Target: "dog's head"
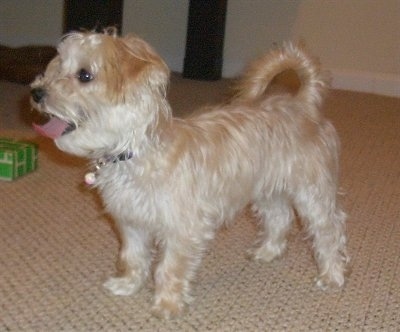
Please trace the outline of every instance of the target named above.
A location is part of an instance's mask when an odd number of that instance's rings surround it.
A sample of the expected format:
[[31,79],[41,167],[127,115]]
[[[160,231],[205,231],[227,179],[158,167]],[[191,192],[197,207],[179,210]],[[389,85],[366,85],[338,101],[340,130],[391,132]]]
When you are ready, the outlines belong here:
[[128,149],[137,150],[156,133],[160,125],[170,118],[170,110],[165,98],[169,75],[169,71],[166,65],[147,43],[132,35],[121,38],[117,36],[115,29],[108,29],[104,33],[76,32],[66,35],[58,46],[58,54],[49,64],[44,74],[36,78],[31,85],[31,102],[34,108],[50,116],[50,121],[43,126],[35,125],[36,129],[43,134],[54,139],[60,149],[73,154],[93,158],[98,158],[108,155],[118,154]]

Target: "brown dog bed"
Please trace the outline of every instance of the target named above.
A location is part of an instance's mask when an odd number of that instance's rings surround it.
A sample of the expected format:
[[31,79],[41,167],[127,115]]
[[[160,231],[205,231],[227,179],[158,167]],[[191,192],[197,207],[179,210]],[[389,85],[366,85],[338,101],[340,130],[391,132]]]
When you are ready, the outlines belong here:
[[44,71],[49,61],[55,56],[57,52],[55,48],[50,46],[26,46],[15,48],[8,47],[0,44],[0,79],[23,84],[29,84],[36,76]]

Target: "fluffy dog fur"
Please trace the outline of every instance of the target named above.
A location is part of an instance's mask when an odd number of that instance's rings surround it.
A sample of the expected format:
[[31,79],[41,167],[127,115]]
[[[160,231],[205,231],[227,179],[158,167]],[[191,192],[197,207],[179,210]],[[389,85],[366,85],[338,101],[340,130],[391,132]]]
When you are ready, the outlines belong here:
[[[212,108],[184,120],[173,117],[165,94],[170,74],[167,66],[148,44],[134,36],[118,37],[113,29],[101,34],[88,32],[68,34],[60,43],[57,56],[51,61],[45,73],[32,83],[32,103],[36,109],[69,123],[69,130],[54,140],[62,151],[94,160],[97,167],[95,185],[101,193],[107,211],[113,215],[121,235],[122,244],[119,260],[120,274],[110,279],[103,285],[115,295],[129,295],[137,292],[149,276],[154,255],[152,248],[156,246],[159,253],[154,275],[155,293],[153,312],[158,316],[168,318],[181,314],[186,304],[190,302],[190,285],[209,241],[213,239],[218,227],[234,219],[236,214],[249,204],[260,219],[261,231],[251,257],[268,262],[283,254],[286,244],[286,235],[294,218],[293,206],[304,222],[312,239],[319,271],[317,285],[323,288],[330,286],[343,286],[346,262],[345,213],[337,206],[338,140],[334,127],[319,112],[326,83],[317,63],[299,46],[289,44],[268,54],[252,64],[239,83],[237,93],[230,103]],[[275,75],[289,69],[295,70],[302,85],[295,95],[283,94],[267,96],[266,91]]]

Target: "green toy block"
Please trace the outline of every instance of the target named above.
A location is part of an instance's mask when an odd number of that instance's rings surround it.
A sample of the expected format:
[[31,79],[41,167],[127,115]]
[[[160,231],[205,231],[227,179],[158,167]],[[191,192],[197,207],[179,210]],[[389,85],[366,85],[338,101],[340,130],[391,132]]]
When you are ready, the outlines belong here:
[[38,149],[37,145],[32,143],[19,141],[7,138],[0,138],[0,180],[12,181],[17,178],[33,171],[37,168],[38,160]]

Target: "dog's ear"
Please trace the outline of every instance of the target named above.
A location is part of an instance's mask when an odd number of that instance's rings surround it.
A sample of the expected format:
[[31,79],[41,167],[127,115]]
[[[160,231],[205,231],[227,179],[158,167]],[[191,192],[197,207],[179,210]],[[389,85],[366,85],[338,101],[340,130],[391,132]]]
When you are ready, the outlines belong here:
[[170,73],[167,65],[148,43],[132,34],[119,39],[123,44],[124,60],[121,66],[122,75],[124,78],[123,89],[125,92],[124,98],[129,98],[129,94],[134,97],[135,102],[140,101],[151,113],[154,118],[148,128],[149,133],[156,132],[156,127],[161,126],[169,120],[171,116],[169,104],[166,100],[167,89]]
[[144,89],[151,90],[151,93],[162,93],[164,98],[169,78],[169,71],[167,66],[164,62],[150,46],[143,40],[133,35],[129,35],[125,37],[119,37],[116,35],[92,33],[88,35],[94,50],[94,57],[98,56],[101,69],[100,74],[103,77],[98,81],[107,83],[106,93],[109,100],[118,103],[122,101],[126,102],[132,97],[145,93]]
[[124,68],[129,70],[134,75],[139,73],[139,71],[148,69],[150,71],[157,71],[161,75],[165,76],[167,80],[169,76],[169,70],[167,66],[160,56],[158,55],[150,45],[143,40],[131,34],[121,38],[121,40],[125,47],[125,51],[127,51],[130,57],[129,61],[124,64],[128,64],[129,68]]
[[132,56],[138,59],[151,63],[157,63],[161,62],[165,65],[162,60],[154,50],[148,43],[136,36],[131,34],[121,38],[121,39],[129,50]]

